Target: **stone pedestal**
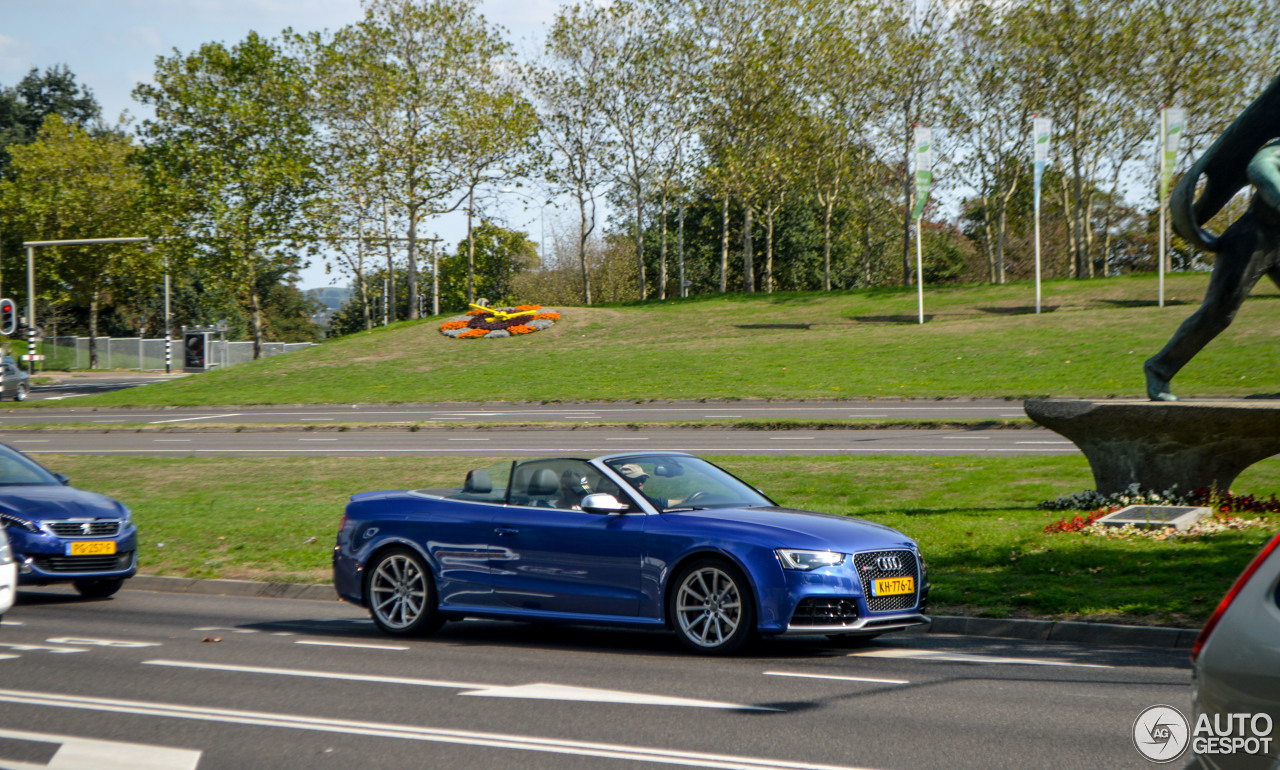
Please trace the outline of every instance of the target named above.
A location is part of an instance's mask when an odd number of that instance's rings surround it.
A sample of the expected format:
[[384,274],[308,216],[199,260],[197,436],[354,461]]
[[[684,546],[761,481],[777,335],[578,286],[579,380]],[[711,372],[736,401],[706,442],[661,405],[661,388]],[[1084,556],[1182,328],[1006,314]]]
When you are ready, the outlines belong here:
[[1204,487],[1227,490],[1241,471],[1258,461],[1280,453],[1280,400],[1212,400],[1161,402],[1133,399],[1086,400],[1032,399],[1023,404],[1030,419],[1073,441],[1087,457],[1094,475],[1097,492],[1108,494],[1122,491],[1135,481],[1145,490],[1164,491],[1176,484],[1182,492]]

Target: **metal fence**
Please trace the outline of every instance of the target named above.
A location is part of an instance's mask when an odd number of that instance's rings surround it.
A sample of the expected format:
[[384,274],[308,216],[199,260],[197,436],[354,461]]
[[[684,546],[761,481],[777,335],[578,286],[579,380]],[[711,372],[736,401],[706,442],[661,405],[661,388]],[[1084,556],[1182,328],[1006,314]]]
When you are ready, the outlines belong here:
[[[165,342],[164,338],[152,339],[96,337],[99,369],[165,370]],[[45,359],[42,366],[46,369],[83,369],[89,367],[89,337],[58,336],[45,338],[40,346]],[[210,367],[226,367],[251,361],[253,357],[253,342],[209,339],[207,358]],[[308,348],[315,343],[263,342],[262,353],[263,358]],[[172,343],[172,370],[181,372],[183,361],[183,346],[181,338],[173,338]]]

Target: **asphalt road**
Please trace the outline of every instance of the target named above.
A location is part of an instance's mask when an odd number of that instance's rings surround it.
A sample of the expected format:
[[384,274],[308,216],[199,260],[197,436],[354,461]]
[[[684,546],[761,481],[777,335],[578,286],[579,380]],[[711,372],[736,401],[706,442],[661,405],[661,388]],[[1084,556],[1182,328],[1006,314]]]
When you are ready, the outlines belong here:
[[[211,422],[236,424],[354,422],[406,423],[421,422],[656,422],[755,419],[795,419],[843,421],[853,419],[974,420],[1026,418],[1021,402],[1001,399],[920,400],[779,401],[687,402],[538,404],[453,403],[396,405],[358,404],[299,406],[120,408],[97,408],[66,406],[8,410],[0,414],[0,424],[128,422],[155,424]],[[110,380],[34,387],[31,400],[47,400],[53,392],[65,397],[71,388],[121,389],[122,385]]]
[[766,641],[741,658],[709,659],[686,654],[667,633],[472,621],[450,624],[432,639],[403,641],[379,635],[359,608],[334,602],[200,596],[125,590],[109,601],[84,602],[57,588],[23,592],[0,628],[0,768],[56,767],[60,770],[302,768],[644,768],[648,767],[952,769],[1149,767],[1132,746],[1129,730],[1140,711],[1164,703],[1190,712],[1186,651],[1057,644],[921,634],[886,636],[859,650],[838,647],[819,637]]
[[985,455],[1001,456],[1079,453],[1073,443],[1044,429],[930,430],[813,430],[756,431],[707,429],[612,430],[603,428],[587,430],[476,430],[364,431],[192,432],[178,433],[125,431],[64,433],[56,431],[28,432],[9,427],[0,431],[0,441],[31,454],[54,453],[68,454],[188,456],[428,456],[439,455],[512,456],[575,455],[595,456],[612,453],[649,450],[681,451],[699,454],[805,455],[832,454]]

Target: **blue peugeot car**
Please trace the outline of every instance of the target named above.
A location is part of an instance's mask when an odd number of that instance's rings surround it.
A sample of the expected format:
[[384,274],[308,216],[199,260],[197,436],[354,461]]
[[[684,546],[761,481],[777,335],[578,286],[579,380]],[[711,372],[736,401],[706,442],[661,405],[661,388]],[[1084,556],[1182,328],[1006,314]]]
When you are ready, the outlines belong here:
[[352,497],[342,519],[333,556],[335,586],[340,598],[367,608],[383,633],[408,636],[433,632],[446,621],[472,617],[532,621],[670,628],[687,648],[699,653],[726,654],[740,649],[755,635],[824,635],[857,641],[926,622],[927,571],[916,543],[898,531],[865,520],[784,508],[732,474],[696,456],[673,452],[608,455],[594,459],[556,458],[508,462],[471,470],[457,488],[358,493]]
[[50,471],[24,454],[0,443],[0,522],[9,540],[18,568],[18,586],[69,583],[85,598],[102,598],[114,595],[137,570],[137,534],[130,509],[110,497],[70,487],[66,476]]

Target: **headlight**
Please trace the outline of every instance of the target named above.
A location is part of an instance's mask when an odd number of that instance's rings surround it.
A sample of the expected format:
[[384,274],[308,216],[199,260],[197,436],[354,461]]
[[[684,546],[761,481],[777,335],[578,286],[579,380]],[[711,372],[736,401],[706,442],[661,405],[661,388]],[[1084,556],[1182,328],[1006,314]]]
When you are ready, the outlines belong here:
[[777,549],[776,553],[784,569],[805,571],[809,571],[824,567],[837,566],[843,563],[845,559],[845,554],[826,551],[816,551],[789,549]]
[[128,507],[122,504],[118,503],[118,505],[122,513],[122,521],[121,528],[123,529],[132,524],[132,512]]
[[11,514],[4,513],[0,513],[0,525],[5,529],[12,529],[30,532],[39,532],[39,528],[34,524]]

